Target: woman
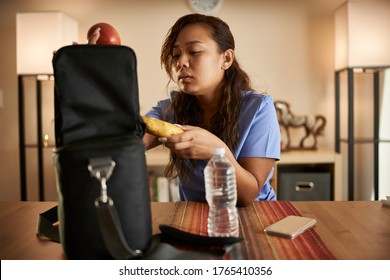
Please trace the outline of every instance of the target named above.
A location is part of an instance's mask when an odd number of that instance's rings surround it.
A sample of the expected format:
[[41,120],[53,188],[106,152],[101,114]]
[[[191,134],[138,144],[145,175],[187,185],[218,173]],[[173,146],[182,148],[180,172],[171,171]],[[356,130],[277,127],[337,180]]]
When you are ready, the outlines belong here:
[[203,169],[211,157],[213,147],[225,147],[227,156],[236,169],[237,191],[237,206],[247,206],[256,200],[276,200],[276,195],[269,182],[272,176],[275,162],[280,156],[280,132],[272,97],[257,93],[251,89],[249,77],[239,66],[234,53],[235,45],[233,36],[228,25],[219,18],[197,14],[190,14],[180,18],[169,31],[162,47],[161,62],[170,79],[177,84],[178,90],[172,92],[170,98],[159,102],[146,115],[179,124],[184,131],[182,134],[160,139],[150,134],[145,134],[144,141],[148,150],[162,143],[171,150],[171,158],[166,170],[166,176],[179,176],[180,199],[184,200],[205,201],[205,191]]

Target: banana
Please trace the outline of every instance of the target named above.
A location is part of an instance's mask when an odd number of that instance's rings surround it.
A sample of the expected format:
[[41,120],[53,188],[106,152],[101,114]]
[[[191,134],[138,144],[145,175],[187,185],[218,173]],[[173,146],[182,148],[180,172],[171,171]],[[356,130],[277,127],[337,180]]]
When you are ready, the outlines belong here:
[[182,129],[175,125],[158,119],[146,116],[141,116],[146,125],[146,131],[149,133],[159,137],[168,137],[170,136],[179,134],[184,132]]

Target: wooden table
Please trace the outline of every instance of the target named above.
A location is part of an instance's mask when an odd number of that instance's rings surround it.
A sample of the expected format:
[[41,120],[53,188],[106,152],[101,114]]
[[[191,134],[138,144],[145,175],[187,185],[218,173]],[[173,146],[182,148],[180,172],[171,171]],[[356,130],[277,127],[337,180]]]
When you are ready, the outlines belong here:
[[[304,216],[316,218],[317,222],[316,229],[323,240],[338,259],[361,259],[365,260],[374,259],[381,259],[390,260],[390,208],[377,201],[321,201],[317,202],[291,202]],[[42,241],[35,236],[38,214],[56,205],[56,202],[0,202],[0,260],[30,260],[39,259],[44,260],[64,258],[61,245],[50,241]],[[159,224],[166,223],[168,215],[174,203],[151,203],[153,227],[153,233],[157,233]]]

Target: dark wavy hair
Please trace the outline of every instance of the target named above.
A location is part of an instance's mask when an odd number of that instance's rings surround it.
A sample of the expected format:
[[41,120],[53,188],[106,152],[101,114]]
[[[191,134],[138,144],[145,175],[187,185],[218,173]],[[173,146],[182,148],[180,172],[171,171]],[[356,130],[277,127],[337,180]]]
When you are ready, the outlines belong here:
[[[240,91],[251,90],[251,85],[249,77],[246,72],[242,70],[235,57],[232,65],[225,71],[222,89],[222,98],[220,99],[219,110],[213,116],[208,130],[220,138],[232,150],[238,142],[239,134],[238,128],[241,105]],[[197,14],[189,14],[178,19],[168,32],[162,47],[160,59],[161,65],[165,70],[169,77],[169,81],[173,80],[173,48],[176,40],[179,34],[184,27],[191,24],[203,24],[209,31],[211,36],[218,46],[221,53],[229,49],[235,50],[235,41],[229,27],[224,21],[219,18],[212,16]],[[172,100],[171,106],[165,117],[166,119],[172,111],[176,123],[184,125],[202,126],[202,110],[198,104],[195,97],[182,92],[177,92],[174,96]],[[181,176],[185,178],[189,178],[196,163],[196,160],[190,160],[188,166],[183,159],[179,158],[171,152],[170,161],[165,171],[165,176],[170,177]]]

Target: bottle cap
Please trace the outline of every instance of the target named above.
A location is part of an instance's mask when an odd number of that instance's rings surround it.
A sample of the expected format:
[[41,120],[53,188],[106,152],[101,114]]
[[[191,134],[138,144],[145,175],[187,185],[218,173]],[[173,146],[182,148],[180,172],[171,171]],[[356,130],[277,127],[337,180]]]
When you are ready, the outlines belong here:
[[213,148],[212,153],[213,151],[213,155],[223,155],[227,152],[226,151],[224,147],[215,147],[217,148]]

